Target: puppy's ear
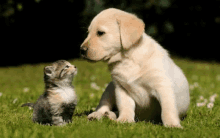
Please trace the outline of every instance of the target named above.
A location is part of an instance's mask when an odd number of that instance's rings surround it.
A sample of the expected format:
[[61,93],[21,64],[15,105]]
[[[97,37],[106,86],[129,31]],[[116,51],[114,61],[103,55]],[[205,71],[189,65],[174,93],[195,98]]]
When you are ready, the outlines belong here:
[[47,66],[44,68],[44,72],[46,74],[44,75],[51,76],[54,70],[55,69],[51,66]]
[[142,35],[144,31],[145,25],[143,21],[135,16],[135,15],[121,11],[122,12],[118,12],[115,14],[117,22],[118,22],[119,26],[121,39],[122,43],[122,47],[125,49],[129,49],[133,44],[139,40]]

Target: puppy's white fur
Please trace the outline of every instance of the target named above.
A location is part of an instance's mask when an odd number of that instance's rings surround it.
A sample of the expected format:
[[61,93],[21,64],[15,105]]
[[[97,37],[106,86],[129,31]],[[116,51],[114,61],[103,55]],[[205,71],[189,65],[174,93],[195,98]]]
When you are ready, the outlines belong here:
[[[140,120],[156,120],[161,118],[164,125],[172,127],[181,127],[180,122],[180,118],[186,115],[189,104],[189,89],[187,80],[180,68],[175,64],[169,56],[166,50],[162,47],[153,39],[144,32],[144,28],[145,24],[138,18],[134,15],[114,8],[110,8],[99,13],[92,21],[89,27],[89,34],[81,46],[89,48],[85,57],[91,60],[98,61],[102,60],[107,61],[111,72],[112,80],[107,87],[95,112],[91,113],[88,117],[89,119],[94,118],[100,119],[106,112],[112,114],[111,110],[115,105],[119,112],[118,122],[134,122],[135,116]],[[99,36],[99,32],[105,32]],[[116,117],[108,117],[113,119]]]

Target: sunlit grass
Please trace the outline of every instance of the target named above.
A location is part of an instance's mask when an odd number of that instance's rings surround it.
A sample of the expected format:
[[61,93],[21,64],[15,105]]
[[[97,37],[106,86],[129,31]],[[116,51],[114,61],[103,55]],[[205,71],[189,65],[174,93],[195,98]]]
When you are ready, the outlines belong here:
[[[216,63],[207,63],[175,58],[174,60],[177,65],[181,67],[187,77],[190,87],[191,102],[187,118],[183,121],[181,123],[184,129],[166,128],[160,125],[155,125],[148,122],[140,122],[132,124],[119,124],[104,118],[100,121],[88,121],[86,115],[96,107],[105,88],[107,83],[111,81],[111,77],[106,64],[102,62],[91,63],[81,60],[71,60],[70,62],[76,65],[78,69],[78,73],[73,82],[77,93],[79,102],[73,117],[73,123],[63,127],[49,126],[44,126],[36,124],[31,121],[33,110],[26,107],[20,107],[23,103],[36,101],[38,97],[42,94],[44,89],[43,74],[43,67],[49,64],[24,65],[17,67],[4,67],[0,68],[0,77],[1,75],[0,85],[0,137],[22,137],[26,138],[35,137],[80,137],[78,138],[85,137],[99,137],[103,138],[110,137],[114,138],[117,137],[179,137],[220,137],[220,86],[220,64]],[[203,106],[198,106],[198,103],[203,103]],[[210,98],[215,95],[214,101]],[[209,103],[214,104],[210,107]]]

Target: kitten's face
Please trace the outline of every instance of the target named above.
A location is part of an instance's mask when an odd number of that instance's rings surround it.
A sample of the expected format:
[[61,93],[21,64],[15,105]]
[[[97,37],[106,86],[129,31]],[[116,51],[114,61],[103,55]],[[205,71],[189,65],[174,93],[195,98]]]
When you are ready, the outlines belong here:
[[77,74],[77,70],[76,66],[72,65],[68,62],[64,60],[59,60],[55,62],[50,66],[46,66],[44,69],[44,74],[46,83],[47,82],[55,81],[56,82],[63,81],[72,82],[73,77]]

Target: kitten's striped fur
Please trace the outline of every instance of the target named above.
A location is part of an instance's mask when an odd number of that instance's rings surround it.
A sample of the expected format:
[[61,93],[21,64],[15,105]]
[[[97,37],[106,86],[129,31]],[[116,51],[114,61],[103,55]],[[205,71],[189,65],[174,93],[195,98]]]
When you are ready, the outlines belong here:
[[67,123],[72,122],[72,117],[75,107],[77,103],[77,97],[74,88],[72,84],[73,77],[77,74],[77,70],[75,66],[64,60],[59,60],[55,62],[50,66],[46,66],[44,69],[44,73],[45,91],[39,98],[35,104],[31,103],[27,103],[22,105],[22,107],[25,106],[29,106],[34,108],[33,115],[33,122],[36,122],[41,124],[58,125],[63,125]]

